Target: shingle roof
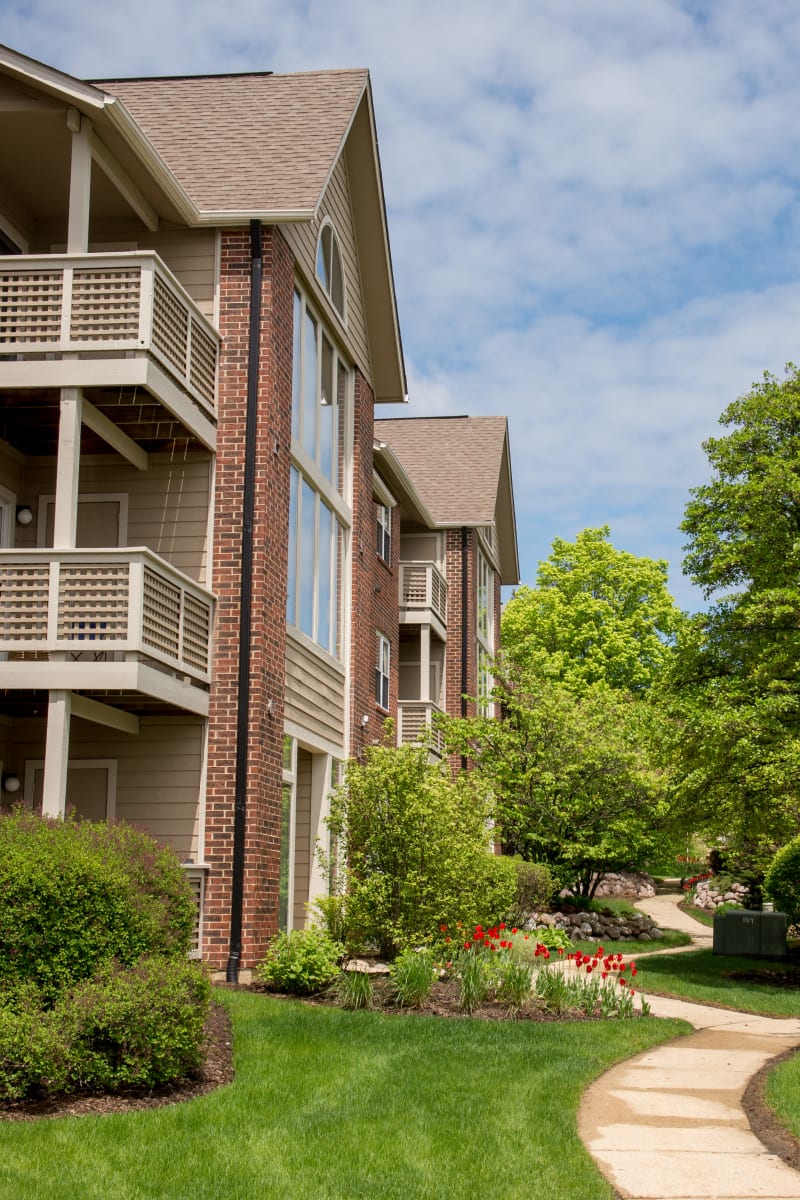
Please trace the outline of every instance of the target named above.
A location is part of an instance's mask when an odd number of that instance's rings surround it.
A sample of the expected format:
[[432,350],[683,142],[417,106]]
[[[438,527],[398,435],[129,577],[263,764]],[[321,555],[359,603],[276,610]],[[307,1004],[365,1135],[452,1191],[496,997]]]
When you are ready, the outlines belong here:
[[494,521],[507,431],[506,417],[466,417],[380,419],[375,424],[375,434],[378,440],[386,443],[401,462],[438,524],[454,524],[470,526],[487,525]]
[[369,77],[367,70],[355,69],[280,75],[244,75],[92,82],[122,101],[202,212],[292,213],[313,211],[318,203]]

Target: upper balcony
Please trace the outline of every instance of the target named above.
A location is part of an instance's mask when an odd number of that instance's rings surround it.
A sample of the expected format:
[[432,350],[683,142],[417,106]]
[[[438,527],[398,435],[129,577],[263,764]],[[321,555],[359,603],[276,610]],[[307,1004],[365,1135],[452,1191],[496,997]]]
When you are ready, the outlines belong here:
[[0,669],[5,687],[141,693],[164,703],[204,714],[208,711],[213,596],[147,548],[0,550],[0,654],[7,659]]
[[444,753],[444,740],[441,732],[433,723],[434,716],[443,712],[439,705],[431,701],[415,701],[401,700],[398,704],[398,745],[427,743],[432,753],[441,758]]
[[75,254],[0,256],[0,387],[7,390],[71,387],[128,389],[145,388],[205,446],[215,448],[216,382],[220,336],[155,252],[137,251],[108,254]]
[[431,624],[442,640],[446,640],[447,610],[447,582],[434,562],[422,561],[406,561],[400,563],[399,580],[400,610],[400,622],[406,624]]

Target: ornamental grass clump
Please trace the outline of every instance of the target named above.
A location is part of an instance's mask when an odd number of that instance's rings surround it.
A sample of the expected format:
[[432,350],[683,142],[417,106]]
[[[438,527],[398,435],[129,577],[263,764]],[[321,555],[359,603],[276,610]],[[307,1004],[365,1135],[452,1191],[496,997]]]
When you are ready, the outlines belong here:
[[388,969],[395,997],[400,1007],[418,1008],[427,1000],[438,977],[439,971],[432,951],[428,949],[416,949],[406,948]]
[[350,969],[352,970],[342,970],[336,982],[336,998],[338,1003],[342,1008],[350,1010],[372,1009],[374,1005],[374,989],[372,979],[369,973],[364,970]]

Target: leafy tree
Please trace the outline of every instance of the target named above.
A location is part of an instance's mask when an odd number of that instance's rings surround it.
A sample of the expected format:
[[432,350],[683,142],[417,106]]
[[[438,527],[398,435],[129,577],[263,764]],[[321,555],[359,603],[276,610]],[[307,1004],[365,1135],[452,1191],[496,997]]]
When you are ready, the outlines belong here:
[[581,893],[590,896],[603,872],[640,866],[644,860],[663,851],[668,814],[665,777],[652,767],[651,745],[657,733],[658,713],[652,705],[609,688],[593,687],[578,695],[567,685],[530,671],[498,683],[495,694],[504,714],[502,720],[480,717],[451,720],[445,726],[449,750],[471,758],[476,776],[494,798],[505,851],[551,865],[558,878]]
[[550,557],[539,565],[536,588],[520,587],[506,607],[501,624],[505,654],[519,667],[539,670],[579,691],[596,683],[641,694],[650,686],[669,654],[671,642],[684,619],[667,589],[667,563],[619,551],[610,543],[608,526],[580,532],[574,543],[555,538]]
[[682,527],[689,537],[684,569],[714,602],[681,637],[669,679],[681,734],[674,748],[680,760],[679,800],[706,833],[726,836],[738,857],[765,863],[773,849],[800,829],[800,676],[800,372],[790,364],[782,381],[769,374],[724,411],[719,421],[729,432],[703,443],[713,473],[710,482],[693,489]]
[[362,760],[348,763],[345,783],[332,795],[329,825],[343,849],[348,872],[347,921],[350,937],[377,944],[380,954],[393,956],[406,945],[430,939],[442,924],[472,926],[477,922],[500,921],[512,905],[516,890],[516,873],[512,863],[491,853],[488,829],[492,803],[467,772],[455,780],[444,766],[431,763],[426,747],[386,745],[367,749]]

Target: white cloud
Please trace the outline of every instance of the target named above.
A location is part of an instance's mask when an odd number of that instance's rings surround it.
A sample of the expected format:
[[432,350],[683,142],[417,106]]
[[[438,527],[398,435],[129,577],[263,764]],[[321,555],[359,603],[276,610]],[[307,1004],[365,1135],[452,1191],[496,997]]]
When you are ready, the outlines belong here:
[[[264,0],[125,2],[33,0],[4,7],[4,38],[9,44],[75,74],[89,76],[367,65],[372,74],[404,343],[414,412],[506,412],[510,415],[524,575],[530,579],[551,540],[606,521],[625,548],[679,561],[681,536],[677,531],[688,487],[701,481],[706,467],[699,442],[713,431],[720,410],[762,372],[798,355],[800,251],[798,189],[800,166],[800,8],[783,0],[602,0],[509,0],[489,6],[485,0],[347,0],[292,3]],[[686,604],[698,602],[679,582]]]

